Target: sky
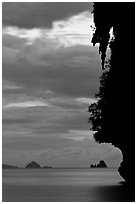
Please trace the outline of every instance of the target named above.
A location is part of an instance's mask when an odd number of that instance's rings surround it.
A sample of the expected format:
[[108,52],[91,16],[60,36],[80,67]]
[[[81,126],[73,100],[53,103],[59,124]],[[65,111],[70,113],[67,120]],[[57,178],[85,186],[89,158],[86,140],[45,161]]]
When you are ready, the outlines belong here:
[[111,144],[103,143],[99,144],[94,140],[93,133],[90,129],[88,122],[89,115],[88,110],[88,106],[92,103],[96,102],[95,94],[99,88],[99,78],[101,74],[101,63],[97,45],[93,48],[91,41],[93,30],[90,26],[93,25],[93,17],[91,13],[93,4],[86,2],[19,2],[2,2],[2,66],[3,120],[2,130],[3,140],[3,163],[24,167],[29,162],[33,160],[37,162],[42,166],[49,165],[55,167],[89,167],[91,163],[97,163],[103,159],[109,167],[118,167],[122,159],[122,155],[120,150]]

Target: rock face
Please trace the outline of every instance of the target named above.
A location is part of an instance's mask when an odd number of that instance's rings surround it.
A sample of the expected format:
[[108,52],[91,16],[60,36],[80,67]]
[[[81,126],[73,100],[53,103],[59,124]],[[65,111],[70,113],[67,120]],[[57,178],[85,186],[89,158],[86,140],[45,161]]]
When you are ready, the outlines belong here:
[[39,164],[38,164],[34,161],[33,161],[25,166],[27,167],[25,168],[41,168]]
[[106,163],[102,160],[99,162],[100,163],[96,165],[95,163],[95,165],[91,164],[90,168],[107,168],[107,167]]

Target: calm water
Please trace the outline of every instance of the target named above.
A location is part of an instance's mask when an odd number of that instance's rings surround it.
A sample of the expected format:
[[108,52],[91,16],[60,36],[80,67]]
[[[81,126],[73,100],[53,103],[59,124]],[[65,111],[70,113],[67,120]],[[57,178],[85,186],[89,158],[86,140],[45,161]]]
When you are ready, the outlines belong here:
[[128,189],[124,189],[119,182],[123,180],[115,169],[39,169],[41,170],[35,169],[9,169],[7,170],[3,170],[3,186],[2,191],[3,197],[3,201],[10,202],[71,202],[94,202],[99,201],[97,202],[104,201],[122,201],[131,200],[130,196],[130,192],[128,192],[128,197],[127,194]]

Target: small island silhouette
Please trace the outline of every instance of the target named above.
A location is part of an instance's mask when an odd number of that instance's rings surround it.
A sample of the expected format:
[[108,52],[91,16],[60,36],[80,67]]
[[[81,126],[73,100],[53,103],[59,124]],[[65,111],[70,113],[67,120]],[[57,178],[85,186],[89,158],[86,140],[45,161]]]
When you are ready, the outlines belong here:
[[37,163],[34,161],[30,162],[29,164],[27,164],[25,168],[41,168],[41,166]]
[[97,164],[94,165],[92,164],[91,163],[90,168],[107,168],[107,167],[106,163],[102,160],[98,163],[100,164],[95,165]]
[[37,169],[38,167],[39,169],[42,168],[40,169],[45,168],[43,169],[49,168],[53,168],[50,166],[46,166],[42,167],[37,163],[34,161],[31,162],[26,165],[26,167],[21,167],[23,168],[19,167],[5,164],[2,164],[2,169],[25,169],[32,168],[30,169],[35,168]]
[[29,164],[27,164],[25,168],[51,168],[53,167],[47,166],[41,167],[39,164],[34,161],[30,162]]
[[[25,168],[26,169],[40,169],[45,168],[43,169],[50,168],[54,168],[50,166],[47,166],[41,167],[37,162],[33,161],[29,163],[28,163]],[[90,168],[107,168],[107,167],[106,163],[102,160],[98,163],[100,164],[95,165],[97,164],[94,165],[92,164],[91,163]],[[20,167],[8,165],[6,164],[2,164],[2,168],[5,169],[15,169],[15,168],[19,169],[21,168]],[[23,168],[22,168],[21,169],[25,169]]]
[[2,169],[17,169],[19,167],[10,165],[5,164],[2,164]]

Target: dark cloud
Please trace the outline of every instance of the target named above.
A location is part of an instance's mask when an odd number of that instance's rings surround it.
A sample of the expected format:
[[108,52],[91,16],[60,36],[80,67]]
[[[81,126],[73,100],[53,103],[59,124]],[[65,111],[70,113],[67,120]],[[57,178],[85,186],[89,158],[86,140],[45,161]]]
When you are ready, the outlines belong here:
[[6,88],[8,89],[3,89],[2,91],[3,97],[6,97],[8,95],[10,97],[16,96],[15,97],[18,95],[18,96],[22,94],[22,95],[26,93],[26,90],[23,88],[18,88],[20,89],[16,88],[15,89],[13,88],[14,89]]
[[41,3],[35,2],[3,2],[2,5],[3,11],[2,9],[3,26],[15,26],[25,28],[46,27],[52,27],[52,22],[55,21],[70,17],[71,16],[87,10],[93,11],[92,10],[92,3],[86,2],[39,2]]
[[[21,130],[24,128],[33,133],[31,134],[33,135],[37,135],[42,138],[43,137],[48,137],[48,135],[53,136],[58,134],[64,134],[65,139],[68,136],[65,136],[71,128],[71,130],[89,130],[88,118],[88,114],[85,109],[85,111],[78,111],[74,109],[73,110],[67,109],[63,109],[56,107],[53,109],[52,107],[51,109],[47,107],[35,107],[35,108],[17,109],[10,110],[6,111],[3,112],[3,129],[8,129],[6,130],[10,131],[11,137],[15,137],[14,132],[12,135],[12,131]],[[26,135],[28,135],[27,132]]]
[[25,119],[21,118],[22,119],[18,118],[17,119],[15,118],[3,118],[2,120],[3,126],[5,124],[6,125],[19,124],[21,124],[32,123],[32,119],[23,118]]
[[[101,71],[100,66],[100,62],[98,58],[94,59],[89,57],[93,55],[92,54],[96,53],[96,49],[92,48],[92,52],[88,46],[74,46],[71,48],[61,48],[57,51],[52,50],[51,54],[46,54],[42,53],[39,58],[29,55],[28,53],[23,57],[18,58],[17,61],[11,63],[5,60],[3,63],[3,77],[7,80],[12,81],[18,84],[22,87],[26,87],[26,89],[31,88],[45,88],[50,90],[56,93],[71,96],[75,96],[75,97],[79,96],[83,97],[86,96],[90,97],[94,97],[94,95],[97,91],[99,86],[99,76]],[[83,64],[79,62],[74,60],[76,57],[80,57],[85,55],[91,59]],[[31,62],[26,59],[27,54],[32,61]]]
[[70,130],[68,129],[79,130],[89,130],[90,128],[89,124],[88,123],[88,117],[89,115],[87,111],[86,113],[86,110],[82,112],[75,111],[74,115],[72,112],[72,115],[68,116],[65,117],[65,121],[64,119],[60,119],[59,123],[55,124],[61,127],[65,130],[65,129],[68,130],[66,129]]
[[3,148],[11,149],[22,150],[36,150],[50,148],[56,149],[65,148],[69,146],[74,146],[75,144],[75,142],[73,140],[65,138],[65,139],[57,137],[54,134],[54,137],[50,138],[43,138],[35,137],[21,138],[10,141],[5,141],[7,142],[3,143]]
[[3,35],[2,36],[2,46],[13,49],[17,49],[17,50],[25,47],[25,45],[24,44],[28,41],[26,39],[17,37],[17,36],[5,34]]

